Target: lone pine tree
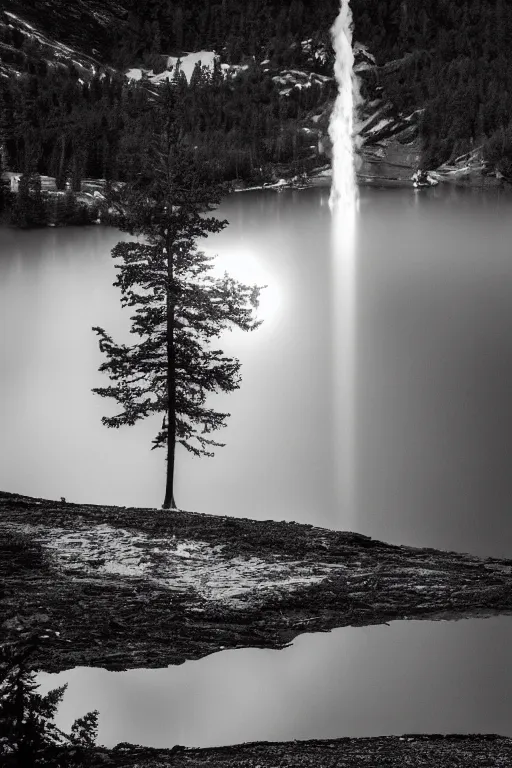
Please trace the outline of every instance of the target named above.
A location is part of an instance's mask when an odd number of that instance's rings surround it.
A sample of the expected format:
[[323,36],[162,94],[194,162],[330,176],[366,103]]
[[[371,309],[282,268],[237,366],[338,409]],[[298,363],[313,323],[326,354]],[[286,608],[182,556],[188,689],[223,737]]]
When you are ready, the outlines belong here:
[[132,157],[131,181],[113,190],[112,201],[119,213],[117,224],[121,230],[144,238],[144,242],[120,242],[112,249],[112,256],[120,261],[116,283],[122,293],[121,305],[136,308],[131,320],[131,332],[141,339],[133,345],[118,344],[100,327],[94,328],[99,337],[99,345],[106,358],[99,370],[108,374],[113,385],[92,390],[103,397],[113,398],[123,408],[117,415],[103,417],[102,422],[109,427],[132,425],[151,414],[164,413],[162,425],[153,441],[153,448],[167,446],[166,488],[163,508],[176,508],[174,497],[175,446],[178,442],[197,456],[213,456],[212,449],[224,445],[211,438],[211,433],[224,426],[229,414],[216,411],[207,404],[207,396],[215,391],[231,392],[240,385],[240,362],[211,345],[224,329],[235,326],[246,331],[253,330],[261,324],[254,316],[261,288],[238,283],[226,273],[221,279],[211,276],[212,259],[197,249],[196,239],[222,231],[228,222],[208,215],[219,204],[226,187],[214,181],[208,165],[198,157],[182,128],[175,84],[168,84],[156,103],[154,128],[146,146]]

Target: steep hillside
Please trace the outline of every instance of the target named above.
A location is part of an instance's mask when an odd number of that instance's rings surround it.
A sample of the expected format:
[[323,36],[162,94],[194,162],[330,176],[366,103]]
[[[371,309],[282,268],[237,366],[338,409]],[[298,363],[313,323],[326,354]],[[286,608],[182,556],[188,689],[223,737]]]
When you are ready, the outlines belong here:
[[[330,154],[327,126],[336,90],[329,30],[338,10],[338,0],[328,0],[320,6],[310,0],[243,2],[239,0],[166,0],[80,0],[72,4],[57,0],[35,3],[5,0],[0,17],[0,134],[4,165],[18,171],[36,163],[38,172],[54,177],[65,175],[123,178],[128,126],[131,133],[142,137],[148,101],[142,90],[151,93],[159,83],[177,78],[177,60],[191,62],[199,53],[212,64],[210,69],[186,72],[190,90],[184,95],[192,139],[214,157],[224,177],[253,183],[313,172],[328,166]],[[416,169],[439,169],[439,179],[512,179],[512,68],[507,49],[508,31],[512,32],[512,8],[500,0],[494,2],[433,0],[428,6],[415,0],[352,0],[356,62],[363,98],[358,117],[358,142],[361,150],[360,179],[408,181]]]
[[47,40],[72,50],[79,55],[83,54],[107,63],[112,50],[113,30],[120,29],[126,23],[127,11],[123,4],[113,0],[74,0],[70,3],[63,0],[39,0],[35,2],[27,2],[23,0],[3,0],[0,21],[6,22],[22,32],[31,28]]

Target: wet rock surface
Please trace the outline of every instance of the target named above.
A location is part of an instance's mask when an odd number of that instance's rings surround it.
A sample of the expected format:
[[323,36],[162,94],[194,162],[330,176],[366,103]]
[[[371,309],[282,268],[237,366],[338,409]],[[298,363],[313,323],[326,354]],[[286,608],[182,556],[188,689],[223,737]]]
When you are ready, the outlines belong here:
[[281,649],[303,632],[328,631],[337,627],[379,624],[398,619],[447,620],[512,613],[512,560],[484,559],[465,554],[387,544],[356,533],[335,531],[287,522],[260,521],[176,511],[79,505],[0,493],[0,642],[12,641],[34,631],[49,630],[57,634],[36,655],[34,668],[53,673],[77,666],[92,666],[115,670],[163,667],[202,657],[222,649],[248,647]]

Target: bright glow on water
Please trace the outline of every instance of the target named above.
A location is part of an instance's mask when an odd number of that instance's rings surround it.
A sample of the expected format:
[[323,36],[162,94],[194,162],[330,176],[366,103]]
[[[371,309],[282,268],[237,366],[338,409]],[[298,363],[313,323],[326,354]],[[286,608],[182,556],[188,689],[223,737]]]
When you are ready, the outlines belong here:
[[332,142],[332,183],[329,203],[333,213],[332,226],[333,284],[332,296],[333,316],[333,416],[336,427],[334,431],[335,439],[334,454],[336,458],[338,493],[343,509],[345,519],[355,520],[354,480],[355,474],[354,455],[355,339],[355,297],[356,291],[355,270],[355,234],[357,199],[357,189],[353,147],[354,111],[358,93],[357,82],[353,71],[354,57],[352,49],[352,14],[348,0],[341,0],[340,12],[331,30],[336,57],[335,64],[335,75],[338,86],[338,94],[331,117],[329,132]]
[[354,419],[356,388],[356,329],[355,325],[356,307],[356,231],[357,213],[355,205],[340,205],[333,211],[331,252],[333,261],[332,268],[332,286],[331,290],[332,310],[333,345],[332,354],[333,390],[332,414],[335,427],[333,431],[335,444],[337,496],[341,505],[342,518],[350,521],[351,526],[357,526],[355,497],[354,493],[356,468],[355,463],[355,423]]
[[229,276],[247,285],[257,285],[263,288],[260,294],[259,304],[256,314],[259,319],[264,321],[264,328],[266,333],[275,327],[284,309],[284,288],[276,281],[273,273],[262,265],[257,249],[253,247],[231,245],[225,248],[219,253],[207,244],[201,244],[202,250],[208,254],[215,257],[212,267],[212,276],[221,277],[227,272]]

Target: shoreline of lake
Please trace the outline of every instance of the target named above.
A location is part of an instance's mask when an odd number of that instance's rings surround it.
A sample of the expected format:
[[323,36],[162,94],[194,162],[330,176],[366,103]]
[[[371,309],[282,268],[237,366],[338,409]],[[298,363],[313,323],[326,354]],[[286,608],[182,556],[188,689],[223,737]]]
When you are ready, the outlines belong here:
[[282,742],[258,742],[203,749],[182,747],[178,745],[170,749],[158,749],[123,743],[111,750],[99,747],[95,748],[93,754],[97,761],[91,765],[118,766],[140,768],[166,768],[172,764],[173,768],[202,768],[208,766],[223,768],[273,768],[277,765],[292,768],[318,768],[322,766],[336,766],[340,768],[359,768],[363,765],[383,765],[400,768],[406,765],[412,768],[423,768],[434,765],[438,768],[450,768],[456,765],[460,768],[472,768],[477,764],[484,764],[490,768],[498,768],[505,765],[504,759],[512,761],[512,739],[493,734],[405,734],[401,736],[387,736]]
[[388,544],[357,533],[331,530],[292,522],[260,521],[187,512],[77,504],[39,499],[1,492],[0,497],[0,542],[3,578],[1,643],[47,628],[60,633],[53,643],[37,653],[37,669],[54,673],[77,666],[94,666],[114,670],[161,667],[203,657],[219,650],[248,647],[283,649],[303,632],[324,632],[339,627],[381,624],[400,619],[450,620],[512,614],[512,560],[484,559],[461,553]]
[[[505,179],[490,175],[484,175],[479,171],[461,169],[449,170],[435,170],[428,173],[435,182],[416,185],[413,180],[414,166],[406,167],[407,174],[404,174],[404,166],[396,165],[397,175],[392,175],[388,172],[378,173],[369,173],[368,169],[378,170],[380,163],[364,163],[368,168],[366,172],[358,171],[357,176],[357,186],[361,188],[371,188],[384,190],[393,189],[409,189],[413,191],[429,189],[437,184],[443,186],[479,190],[483,192],[500,190],[510,191],[512,184]],[[248,182],[234,182],[232,193],[238,193],[252,191],[266,191],[281,192],[285,190],[294,190],[299,191],[313,187],[331,187],[332,171],[330,164],[326,164],[301,175],[293,177],[288,176],[279,178],[276,182],[275,178],[252,185]],[[91,191],[87,193],[78,193],[76,200],[88,206],[99,201]],[[108,216],[105,220],[97,219],[77,226],[91,226],[96,225],[115,226],[115,222]],[[103,192],[104,180],[89,180],[88,185],[91,190],[96,189],[95,185],[97,181],[97,190]],[[76,226],[76,224],[62,225],[49,222],[36,228]],[[16,230],[19,226],[0,224]],[[48,191],[48,196],[53,196],[54,192]],[[393,167],[393,163],[385,163],[389,167]]]

